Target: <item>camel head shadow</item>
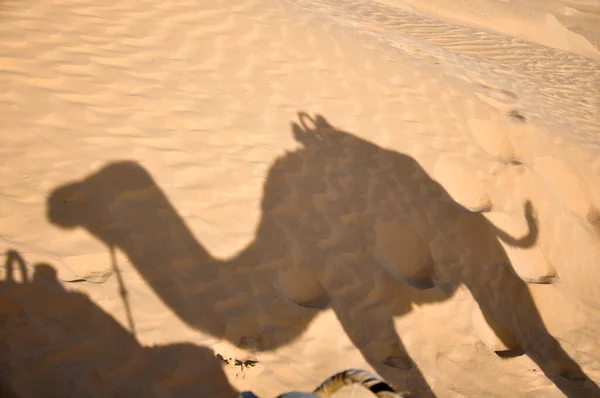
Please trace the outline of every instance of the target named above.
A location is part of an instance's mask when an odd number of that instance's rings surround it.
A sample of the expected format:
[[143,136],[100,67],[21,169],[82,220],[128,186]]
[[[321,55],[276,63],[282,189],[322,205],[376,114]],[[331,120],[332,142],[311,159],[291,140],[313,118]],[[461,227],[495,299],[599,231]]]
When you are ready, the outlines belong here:
[[[537,225],[531,202],[524,205],[529,231],[524,237],[513,237],[494,228],[483,216],[463,209],[412,157],[381,147],[332,126],[324,117],[299,113],[299,122],[292,123],[292,132],[300,147],[274,160],[263,187],[260,218],[253,241],[229,259],[217,259],[197,240],[149,173],[137,163],[128,161],[112,163],[83,179],[56,189],[48,196],[48,220],[61,228],[84,228],[109,247],[120,248],[159,297],[185,322],[218,338],[225,338],[237,345],[262,350],[273,350],[298,338],[319,311],[329,305],[334,311],[349,337],[375,369],[386,378],[398,379],[389,369],[408,371],[419,383],[426,384],[407,354],[393,326],[392,317],[409,312],[413,304],[446,300],[463,284],[469,289],[486,315],[497,320],[495,329],[499,336],[509,331],[549,377],[581,370],[562,350],[556,340],[547,332],[524,282],[515,274],[498,238],[514,246],[531,247],[537,240]],[[374,316],[373,306],[385,307],[385,316]],[[561,378],[553,381],[571,397]]]

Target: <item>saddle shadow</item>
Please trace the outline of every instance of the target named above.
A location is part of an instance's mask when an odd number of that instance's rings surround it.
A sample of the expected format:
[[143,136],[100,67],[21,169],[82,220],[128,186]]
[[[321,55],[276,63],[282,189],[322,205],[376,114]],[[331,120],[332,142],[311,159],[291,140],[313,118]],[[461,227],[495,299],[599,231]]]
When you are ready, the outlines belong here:
[[233,398],[239,396],[229,383],[219,361],[210,349],[187,343],[144,347],[129,332],[82,293],[66,290],[57,279],[55,268],[46,263],[35,264],[33,272],[29,272],[24,260],[18,252],[11,250],[6,253],[5,272],[0,282],[0,392],[2,397],[183,397],[209,397]]
[[292,131],[301,148],[277,158],[267,174],[261,205],[262,215],[253,241],[231,259],[216,259],[194,236],[147,171],[132,161],[115,162],[84,178],[54,190],[48,197],[48,219],[61,228],[83,228],[111,248],[121,249],[155,292],[183,321],[200,330],[244,348],[271,351],[298,338],[318,312],[330,305],[351,340],[374,369],[387,379],[422,396],[434,395],[416,365],[411,361],[394,327],[393,317],[411,311],[413,304],[447,300],[461,284],[469,289],[495,331],[504,341],[515,337],[522,348],[567,397],[600,396],[600,389],[585,375],[577,363],[568,356],[545,327],[525,283],[516,275],[498,239],[515,246],[528,247],[536,243],[537,229],[531,202],[523,207],[530,232],[524,237],[511,237],[497,229],[481,215],[467,211],[452,200],[442,186],[432,179],[412,157],[378,146],[332,126],[321,116],[311,117],[300,112],[300,123],[292,123]]

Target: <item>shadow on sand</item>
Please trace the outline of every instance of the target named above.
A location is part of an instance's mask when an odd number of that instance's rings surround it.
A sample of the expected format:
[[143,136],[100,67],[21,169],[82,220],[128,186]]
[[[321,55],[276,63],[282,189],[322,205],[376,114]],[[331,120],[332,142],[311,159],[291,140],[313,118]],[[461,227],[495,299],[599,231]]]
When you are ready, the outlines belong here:
[[238,394],[230,385],[218,360],[210,349],[186,343],[162,346],[144,347],[124,328],[95,304],[85,294],[65,290],[57,279],[55,268],[47,264],[36,264],[30,275],[20,254],[15,251],[8,251],[6,258],[5,274],[0,283],[0,396],[8,398],[27,397],[115,397],[210,397],[233,398]]
[[185,322],[202,331],[227,340],[240,347],[262,350],[273,350],[299,337],[321,308],[332,307],[348,336],[376,371],[402,389],[407,388],[422,396],[433,396],[417,367],[409,358],[393,326],[393,317],[411,311],[412,304],[447,300],[461,284],[468,288],[499,336],[511,335],[567,397],[600,397],[600,390],[582,371],[546,329],[525,283],[515,274],[497,238],[522,247],[534,245],[538,234],[531,203],[525,204],[525,215],[531,231],[523,238],[512,238],[495,229],[482,215],[469,212],[454,202],[440,185],[430,178],[413,158],[391,150],[387,150],[331,126],[321,115],[313,119],[301,112],[300,123],[292,123],[293,133],[301,148],[278,158],[270,169],[264,186],[261,217],[254,240],[232,259],[216,259],[195,238],[148,172],[135,162],[115,162],[85,178],[53,190],[48,199],[48,219],[62,228],[82,227],[112,249],[121,249],[156,293]]

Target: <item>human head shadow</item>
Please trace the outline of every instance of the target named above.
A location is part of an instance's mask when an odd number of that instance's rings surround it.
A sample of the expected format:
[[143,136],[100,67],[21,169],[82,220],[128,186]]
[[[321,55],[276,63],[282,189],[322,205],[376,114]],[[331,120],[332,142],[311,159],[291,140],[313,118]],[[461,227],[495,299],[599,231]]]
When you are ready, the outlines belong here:
[[55,269],[50,264],[36,264],[32,273],[27,268],[24,260],[18,252],[10,249],[6,254],[5,271],[0,283],[0,375],[2,396],[71,397],[191,397],[205,396],[231,398],[238,394],[230,385],[218,360],[210,349],[187,343],[145,347],[116,321],[82,293],[66,290],[58,281]]
[[409,312],[414,304],[447,300],[461,284],[468,288],[500,337],[512,334],[548,377],[569,397],[600,396],[600,389],[587,378],[546,329],[525,283],[517,276],[497,238],[515,246],[528,247],[536,243],[537,228],[531,203],[526,203],[524,215],[531,231],[524,237],[512,237],[496,228],[481,215],[469,212],[454,202],[440,184],[434,181],[412,157],[380,147],[330,125],[321,115],[313,118],[301,113],[299,122],[291,125],[300,148],[276,159],[266,178],[261,206],[262,214],[254,240],[231,259],[216,259],[196,239],[147,170],[132,161],[115,162],[78,181],[55,189],[48,198],[48,218],[53,224],[66,228],[83,227],[111,248],[121,249],[162,300],[185,322],[216,337],[227,339],[237,346],[263,350],[273,350],[298,338],[320,309],[331,305],[347,334],[371,365],[384,377],[398,384],[407,380],[408,387],[426,396],[427,384],[407,354],[393,326],[393,316]]

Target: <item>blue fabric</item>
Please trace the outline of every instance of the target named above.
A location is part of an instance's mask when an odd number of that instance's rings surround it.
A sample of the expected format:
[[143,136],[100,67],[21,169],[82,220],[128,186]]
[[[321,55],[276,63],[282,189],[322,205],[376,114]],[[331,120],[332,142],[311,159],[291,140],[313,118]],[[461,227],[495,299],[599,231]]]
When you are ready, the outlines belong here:
[[[312,393],[302,392],[288,392],[278,396],[277,398],[319,398],[317,394]],[[241,392],[238,398],[259,398],[253,393],[249,391],[244,391],[246,392]]]

